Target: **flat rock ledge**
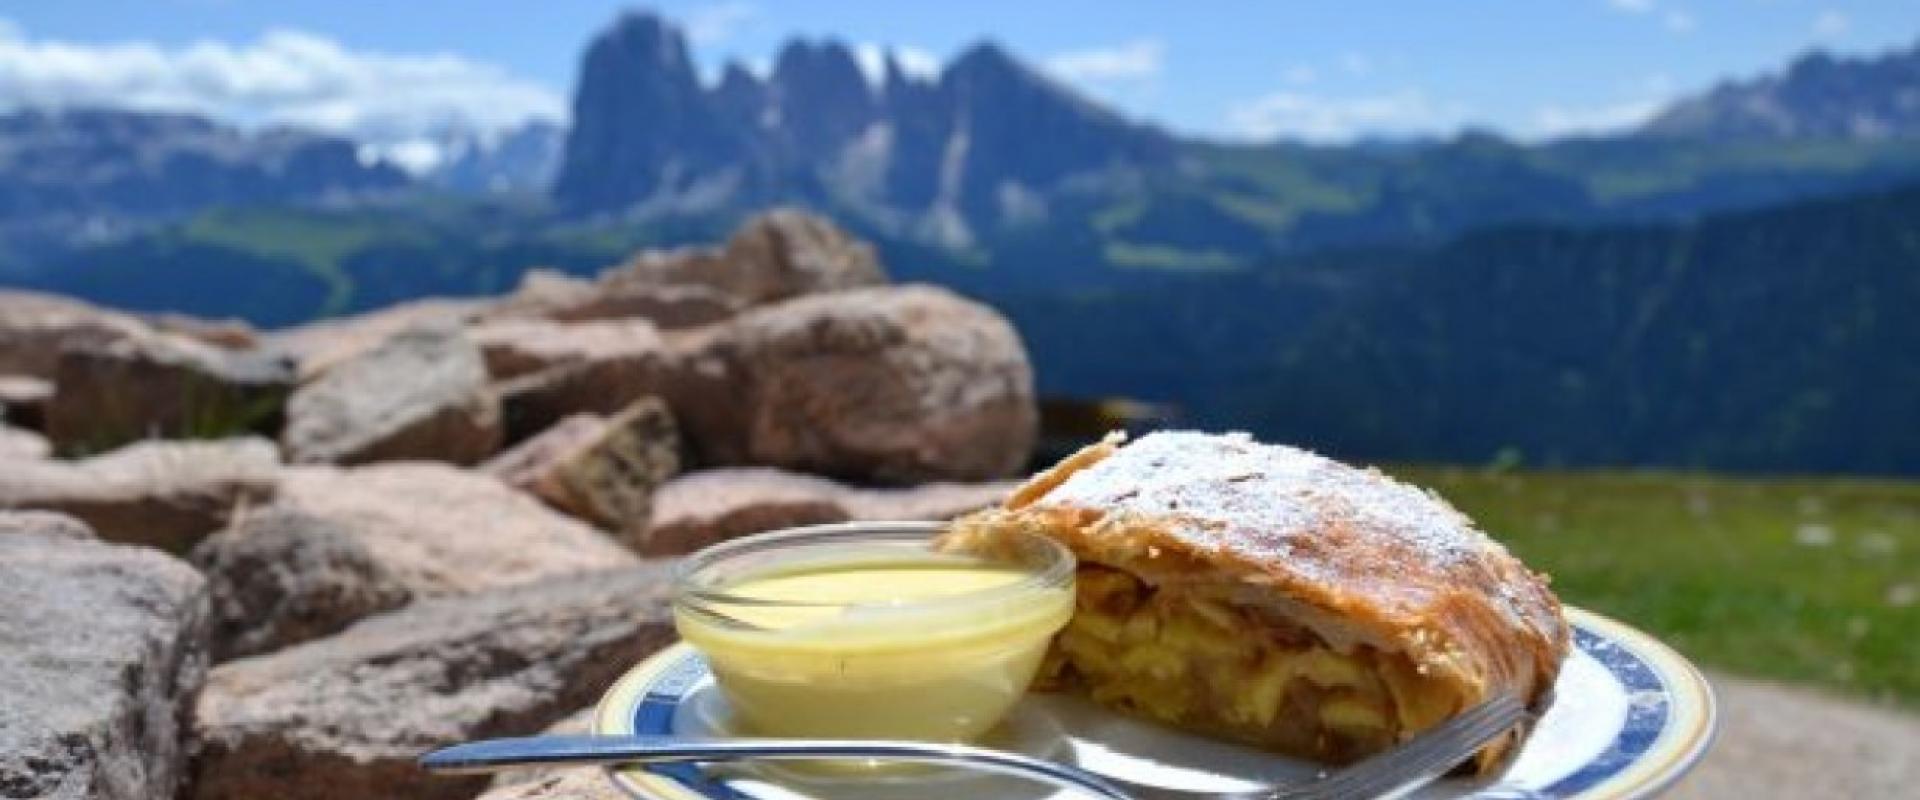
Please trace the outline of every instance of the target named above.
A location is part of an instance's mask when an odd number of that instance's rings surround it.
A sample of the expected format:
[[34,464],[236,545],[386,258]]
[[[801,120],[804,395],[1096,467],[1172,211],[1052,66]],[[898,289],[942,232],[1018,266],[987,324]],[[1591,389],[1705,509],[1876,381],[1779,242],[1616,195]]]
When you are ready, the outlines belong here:
[[675,638],[668,609],[669,561],[569,577],[462,597],[425,601],[365,620],[332,637],[219,666],[210,674],[193,722],[197,748],[191,797],[200,800],[407,798],[411,800],[467,800],[488,787],[487,776],[433,776],[417,768],[415,758],[431,749],[467,739],[533,734],[593,701],[617,675]]

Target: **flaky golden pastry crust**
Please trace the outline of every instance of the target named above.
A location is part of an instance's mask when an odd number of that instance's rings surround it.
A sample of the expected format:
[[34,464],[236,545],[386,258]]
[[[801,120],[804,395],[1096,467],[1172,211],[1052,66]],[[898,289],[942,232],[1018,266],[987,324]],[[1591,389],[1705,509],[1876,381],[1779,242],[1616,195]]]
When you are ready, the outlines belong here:
[[[1125,445],[1117,436],[1083,450],[1029,481],[1000,508],[979,512],[954,524],[954,539],[990,539],[1007,530],[1039,531],[1066,543],[1082,561],[1121,569],[1156,587],[1201,587],[1215,595],[1226,590],[1237,605],[1260,608],[1312,631],[1337,651],[1364,647],[1405,656],[1425,678],[1442,684],[1466,706],[1507,691],[1543,707],[1568,648],[1569,626],[1544,577],[1531,572],[1444,500],[1372,470],[1356,468],[1297,449],[1259,443],[1244,435],[1161,431]],[[1520,729],[1483,750],[1477,764],[1487,770],[1525,735]]]

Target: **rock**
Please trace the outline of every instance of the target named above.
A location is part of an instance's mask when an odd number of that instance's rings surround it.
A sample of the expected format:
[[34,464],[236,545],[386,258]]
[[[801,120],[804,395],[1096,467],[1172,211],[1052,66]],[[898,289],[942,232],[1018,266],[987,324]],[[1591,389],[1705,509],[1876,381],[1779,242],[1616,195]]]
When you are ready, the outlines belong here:
[[45,438],[34,432],[10,427],[0,423],[0,462],[12,460],[34,460],[47,458],[51,451],[51,447]]
[[746,312],[684,357],[668,395],[700,462],[718,465],[762,464],[866,481],[910,483],[932,480],[979,480],[1007,476],[1025,464],[1037,427],[1031,368],[1017,334],[998,313],[940,288],[907,286],[855,290],[800,298]]
[[496,384],[494,389],[501,399],[507,442],[518,442],[551,428],[561,420],[578,413],[611,415],[644,396],[667,395],[680,380],[680,363],[674,349],[662,342],[652,347],[633,347],[572,363],[563,363]]
[[0,511],[0,537],[11,535],[33,535],[80,540],[93,540],[97,538],[91,529],[71,516],[55,512],[39,511]]
[[605,772],[600,770],[570,769],[569,770],[543,771],[531,777],[499,784],[474,800],[631,800],[628,794],[615,787]]
[[479,471],[488,474],[517,489],[533,494],[535,485],[559,458],[587,444],[602,433],[607,424],[606,418],[599,415],[582,413],[567,417],[546,430],[496,455],[479,466]]
[[507,319],[487,322],[474,327],[470,334],[482,350],[489,374],[496,380],[503,380],[564,365],[611,361],[631,357],[657,356],[664,348],[664,342],[654,325],[643,319],[632,319],[569,323],[542,319]]
[[418,800],[467,799],[487,787],[487,776],[431,776],[417,768],[413,760],[431,748],[474,738],[531,734],[593,701],[621,672],[674,638],[668,604],[670,563],[656,563],[453,598],[426,601],[364,620],[333,637],[218,666],[210,675],[193,723],[199,748],[191,797],[201,800],[406,797]]
[[413,327],[463,324],[480,316],[490,305],[485,301],[434,298],[398,304],[356,316],[315,322],[270,333],[263,337],[263,347],[290,359],[296,364],[299,380],[308,382],[335,366],[373,349],[397,333]]
[[555,512],[488,477],[434,463],[390,463],[352,469],[306,467],[286,469],[280,496],[273,505],[248,514],[195,549],[191,557],[210,577],[214,614],[214,647],[219,659],[268,651],[333,633],[368,615],[399,607],[420,598],[464,594],[551,577],[632,565],[636,559],[601,533]]
[[290,362],[261,352],[231,353],[188,338],[148,330],[111,341],[66,344],[60,352],[54,380],[59,401],[47,404],[45,424],[48,436],[62,452],[88,453],[147,438],[215,438],[245,434],[272,434],[280,426],[283,405],[294,380]]
[[152,331],[132,316],[95,307],[79,301],[59,296],[26,292],[0,291],[0,373],[52,379],[57,371],[60,353],[68,347],[105,344],[122,339],[140,337]]
[[487,386],[487,375],[479,349],[457,328],[438,325],[405,329],[380,344],[333,367],[293,394],[287,405],[287,425],[281,440],[290,460],[297,463],[364,463],[386,460],[425,459],[472,465],[498,449],[502,435],[499,399]]
[[[532,784],[546,785],[547,795],[536,794],[530,795],[502,794],[498,796],[506,797],[537,796],[575,797],[582,796],[589,798],[605,796],[589,787],[603,784],[605,791],[616,792],[609,797],[626,800],[626,796],[617,792],[601,771],[560,768],[548,769],[535,767],[505,771],[497,774],[492,781],[493,789],[475,800],[494,797],[495,793],[511,787],[521,786],[523,791],[534,791]],[[579,710],[542,731],[541,735],[587,735],[592,733],[592,721],[597,709],[594,705]],[[554,784],[553,779],[582,774],[596,780],[567,780]],[[582,794],[556,795],[550,794],[559,785]]]
[[260,338],[253,326],[243,320],[232,318],[212,320],[172,313],[146,315],[145,321],[157,330],[181,335],[212,346],[228,350],[250,350],[260,345]]
[[10,798],[95,798],[99,800],[142,800],[171,797],[185,771],[184,725],[206,673],[206,599],[204,581],[191,568],[156,551],[92,541],[78,522],[50,514],[0,514],[0,654],[0,794]]
[[85,520],[103,539],[147,545],[178,553],[225,525],[237,509],[266,502],[273,496],[278,482],[279,462],[277,450],[265,439],[250,438],[215,441],[147,441],[77,462],[55,461],[11,462],[0,470],[0,508],[36,509],[62,512]]
[[848,487],[825,479],[769,468],[704,469],[667,482],[655,493],[653,523],[643,540],[634,546],[645,555],[685,554],[731,538],[794,526],[861,520],[944,520],[997,503],[1018,484],[1007,482],[972,485],[936,484],[904,489],[864,489]]
[[629,541],[643,537],[649,521],[653,492],[681,470],[681,442],[672,415],[658,398],[641,398],[612,418],[591,438],[558,454],[530,485],[532,492],[556,508],[620,534]]
[[745,535],[794,526],[848,521],[853,517],[841,501],[840,486],[824,479],[768,468],[737,468],[696,471],[664,484],[654,497],[653,523],[637,550],[644,554],[687,554],[712,544]]
[[525,276],[519,289],[504,300],[491,314],[500,318],[535,318],[573,322],[641,318],[662,329],[679,329],[707,324],[729,318],[745,307],[743,302],[719,290],[702,286],[653,286],[641,284],[609,285],[582,280],[549,270],[531,270]]
[[830,292],[883,284],[887,281],[871,246],[852,237],[822,217],[791,209],[780,209],[750,219],[720,248],[688,248],[671,251],[643,251],[628,263],[601,276],[604,290],[616,290],[627,287],[705,287],[748,307],[815,293]]
[[12,424],[36,431],[44,429],[46,408],[54,395],[54,386],[50,381],[23,375],[0,375],[0,423]]
[[908,488],[850,489],[843,495],[842,502],[854,520],[948,520],[1000,503],[1020,485],[1017,480],[973,484],[935,483]]

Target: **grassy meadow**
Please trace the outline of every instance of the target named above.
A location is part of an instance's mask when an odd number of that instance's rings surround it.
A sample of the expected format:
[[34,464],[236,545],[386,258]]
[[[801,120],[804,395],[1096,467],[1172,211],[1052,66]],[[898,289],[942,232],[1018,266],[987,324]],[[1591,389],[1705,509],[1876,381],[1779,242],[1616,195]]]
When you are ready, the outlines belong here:
[[1388,471],[1441,492],[1534,567],[1552,575],[1555,589],[1566,602],[1605,613],[1654,633],[1706,668],[1750,676],[1801,683],[1920,711],[1920,482],[1826,479],[1740,479],[1654,472],[1508,472],[1442,467],[1397,467]]

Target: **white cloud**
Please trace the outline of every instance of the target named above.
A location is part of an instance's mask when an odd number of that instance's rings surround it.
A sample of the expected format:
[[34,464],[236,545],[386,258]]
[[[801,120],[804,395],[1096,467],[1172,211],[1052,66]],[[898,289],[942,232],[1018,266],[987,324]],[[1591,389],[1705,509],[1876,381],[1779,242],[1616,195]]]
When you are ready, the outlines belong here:
[[168,49],[148,43],[82,44],[28,38],[9,22],[0,26],[0,108],[98,106],[195,112],[243,126],[288,125],[353,136],[382,152],[404,153],[416,165],[427,159],[420,147],[454,130],[489,135],[533,119],[564,119],[566,101],[549,87],[510,75],[498,67],[446,54],[392,54],[350,50],[328,38],[294,30],[273,30],[251,43],[235,44],[210,40]]
[[884,82],[886,57],[890,54],[902,71],[909,76],[923,78],[937,77],[941,67],[939,58],[926,49],[913,46],[891,46],[870,42],[861,42],[853,46],[854,57],[862,72],[871,85],[878,86]]
[[1317,81],[1319,74],[1317,69],[1309,65],[1295,65],[1288,68],[1282,75],[1283,79],[1289,84],[1297,86],[1303,86],[1312,84]]
[[1607,0],[1609,6],[1615,11],[1636,15],[1646,15],[1657,18],[1666,30],[1672,33],[1681,34],[1689,33],[1698,27],[1698,20],[1691,12],[1683,8],[1676,8],[1665,5],[1663,0]]
[[1459,127],[1467,112],[1462,105],[1437,103],[1416,89],[1385,94],[1345,97],[1334,97],[1291,91],[1274,92],[1230,109],[1226,118],[1229,128],[1239,135],[1259,139],[1287,136],[1316,141],[1339,141],[1370,134],[1396,135],[1442,132]]
[[1165,44],[1157,39],[1138,39],[1114,46],[1061,53],[1048,58],[1045,63],[1047,69],[1055,75],[1065,80],[1083,82],[1133,82],[1149,80],[1158,76],[1164,67]]
[[1551,138],[1573,135],[1615,132],[1640,125],[1657,113],[1666,103],[1662,99],[1641,99],[1608,105],[1589,107],[1567,107],[1551,105],[1540,108],[1535,114],[1529,132],[1532,137]]
[[1818,14],[1812,23],[1811,30],[1813,37],[1820,40],[1833,40],[1841,37],[1848,33],[1851,27],[1851,19],[1847,14],[1833,9],[1827,9]]
[[721,43],[731,38],[741,29],[757,19],[761,13],[757,7],[745,2],[723,2],[698,8],[685,15],[682,21],[690,41],[695,45],[710,46]]

